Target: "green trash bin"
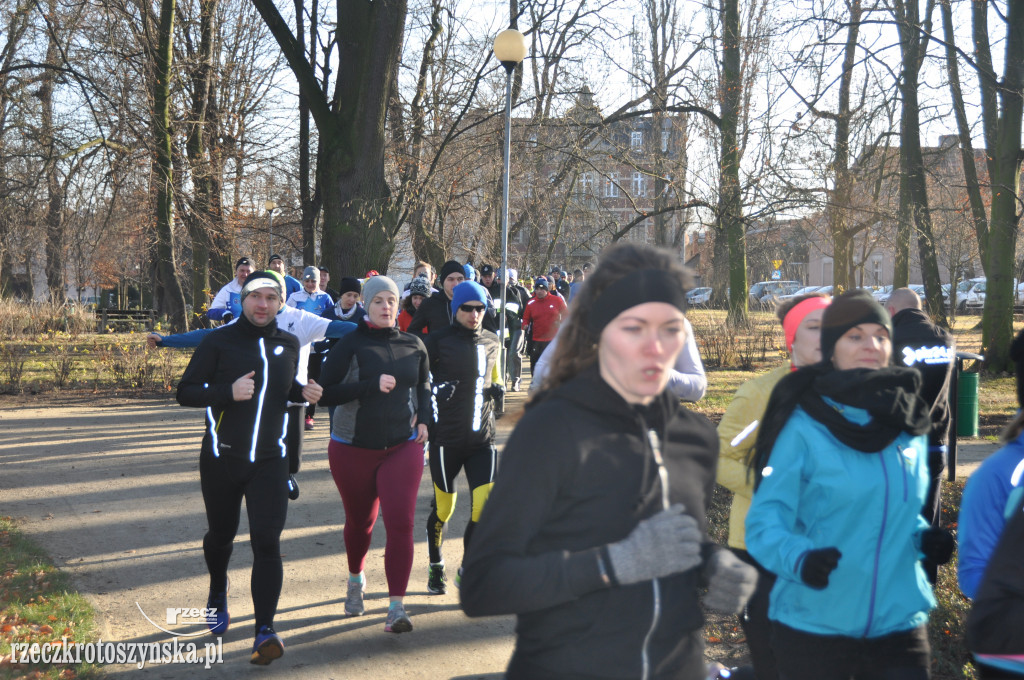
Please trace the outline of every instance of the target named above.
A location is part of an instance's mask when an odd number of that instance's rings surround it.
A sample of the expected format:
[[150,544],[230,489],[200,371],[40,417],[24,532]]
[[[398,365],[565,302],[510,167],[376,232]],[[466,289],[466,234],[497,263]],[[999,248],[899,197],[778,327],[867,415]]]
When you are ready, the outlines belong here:
[[974,437],[978,436],[979,414],[978,405],[979,383],[979,372],[965,372],[961,371],[958,376],[957,391],[957,437]]

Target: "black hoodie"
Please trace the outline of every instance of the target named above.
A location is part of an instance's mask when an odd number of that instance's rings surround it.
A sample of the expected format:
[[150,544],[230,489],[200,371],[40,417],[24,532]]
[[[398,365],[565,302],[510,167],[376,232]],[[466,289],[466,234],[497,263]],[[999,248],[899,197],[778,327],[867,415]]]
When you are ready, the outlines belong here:
[[[646,410],[630,406],[600,376],[595,366],[543,396],[524,414],[504,449],[499,475],[478,524],[464,566],[460,592],[464,611],[471,616],[517,613],[517,643],[507,678],[640,678],[646,635],[650,678],[693,678],[693,668],[704,669],[689,636],[704,624],[698,601],[700,569],[634,585],[609,587],[602,578],[596,558],[602,546],[627,538],[638,522],[659,512],[664,505],[648,429],[655,429],[667,470],[669,502],[683,504],[706,532],[706,511],[714,487],[719,445],[715,429],[705,417],[689,412],[665,391]],[[660,611],[656,612],[655,588],[660,590]]]

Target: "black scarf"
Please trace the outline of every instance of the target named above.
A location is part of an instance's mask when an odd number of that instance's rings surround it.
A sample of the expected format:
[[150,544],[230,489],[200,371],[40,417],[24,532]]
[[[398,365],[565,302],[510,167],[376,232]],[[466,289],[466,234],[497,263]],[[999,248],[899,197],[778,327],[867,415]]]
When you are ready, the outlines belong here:
[[[822,362],[798,370],[784,377],[773,390],[761,423],[755,447],[748,463],[759,485],[761,470],[766,466],[776,439],[797,405],[801,406],[812,418],[825,425],[842,444],[865,453],[876,453],[885,449],[903,432],[915,435],[927,434],[931,427],[928,405],[920,397],[921,376],[916,368],[890,367],[875,370],[869,369],[835,370],[830,362]],[[846,419],[837,408],[825,401],[824,396],[837,403],[866,410],[872,420],[863,426]]]

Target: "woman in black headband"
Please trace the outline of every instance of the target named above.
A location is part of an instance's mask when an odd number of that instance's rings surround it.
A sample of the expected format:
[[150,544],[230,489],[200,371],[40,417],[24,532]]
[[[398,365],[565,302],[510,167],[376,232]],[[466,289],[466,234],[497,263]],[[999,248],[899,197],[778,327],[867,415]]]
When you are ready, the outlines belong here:
[[672,252],[626,243],[609,249],[575,299],[544,390],[533,397],[504,450],[500,472],[465,559],[461,593],[463,609],[471,616],[517,613],[517,643],[506,678],[704,678],[705,672],[698,591],[707,582],[706,606],[736,613],[754,587],[755,571],[707,539],[705,511],[713,489],[718,450],[716,431],[706,419],[687,410],[665,391],[669,372],[684,341],[684,311],[687,275]]
[[939,565],[949,560],[953,547],[949,533],[931,528],[920,514],[929,484],[927,435],[931,424],[927,403],[917,397],[922,379],[916,369],[891,366],[892,328],[888,313],[863,290],[837,296],[825,310],[821,326],[821,362],[800,369],[781,379],[769,399],[750,464],[756,490],[746,521],[746,542],[749,553],[778,578],[771,592],[768,616],[773,626],[772,641],[780,677],[790,680],[873,678],[888,680],[926,680],[929,676],[928,612],[936,604],[920,560],[926,555]]

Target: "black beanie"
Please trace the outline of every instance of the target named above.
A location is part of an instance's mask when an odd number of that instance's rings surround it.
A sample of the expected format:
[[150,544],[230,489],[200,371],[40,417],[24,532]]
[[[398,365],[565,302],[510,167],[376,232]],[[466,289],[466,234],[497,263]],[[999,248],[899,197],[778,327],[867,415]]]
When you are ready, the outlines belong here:
[[339,296],[349,292],[361,293],[361,285],[359,279],[352,277],[343,277],[338,284]]
[[833,298],[831,304],[825,308],[821,328],[821,352],[823,361],[831,361],[836,342],[852,327],[866,323],[878,324],[886,328],[891,339],[893,332],[891,318],[885,309],[868,293],[862,290],[854,290]]
[[438,281],[443,285],[446,278],[450,275],[454,273],[465,275],[465,271],[463,265],[453,260],[444,263],[444,264],[440,270]]

